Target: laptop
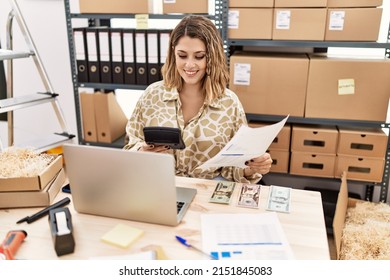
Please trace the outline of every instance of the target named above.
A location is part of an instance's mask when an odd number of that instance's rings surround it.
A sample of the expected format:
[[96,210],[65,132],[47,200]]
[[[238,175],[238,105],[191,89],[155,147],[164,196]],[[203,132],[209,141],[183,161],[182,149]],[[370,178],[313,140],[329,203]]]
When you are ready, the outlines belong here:
[[72,198],[75,210],[80,213],[96,215],[142,222],[174,226],[179,224],[196,194],[196,189],[175,187],[175,181],[174,160],[173,155],[147,152],[139,152],[105,147],[70,144],[63,144],[63,151],[66,170],[71,190]]

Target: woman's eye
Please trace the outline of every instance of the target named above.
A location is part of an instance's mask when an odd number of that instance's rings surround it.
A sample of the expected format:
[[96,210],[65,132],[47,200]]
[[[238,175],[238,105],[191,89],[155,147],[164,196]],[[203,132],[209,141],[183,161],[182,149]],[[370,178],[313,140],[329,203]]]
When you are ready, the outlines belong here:
[[186,58],[186,55],[178,55],[178,57],[182,59]]
[[197,61],[198,60],[203,60],[201,59],[205,58],[204,54],[203,56],[196,56]]

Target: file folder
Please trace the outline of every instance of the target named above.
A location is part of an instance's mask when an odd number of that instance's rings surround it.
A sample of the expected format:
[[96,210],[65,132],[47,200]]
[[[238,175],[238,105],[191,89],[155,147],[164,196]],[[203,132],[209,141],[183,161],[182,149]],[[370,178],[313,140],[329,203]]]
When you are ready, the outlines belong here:
[[147,63],[146,34],[146,30],[135,30],[135,45],[136,51],[135,49],[136,59],[135,58],[136,66],[136,84],[141,85],[146,85],[148,84],[147,77]]
[[87,28],[86,31],[87,48],[88,58],[88,70],[89,82],[92,83],[100,83],[100,69],[99,60],[98,53],[99,55],[98,45],[99,41],[98,43],[97,29],[95,28]]
[[159,39],[158,41],[159,35],[157,30],[148,29],[150,30],[147,30],[147,63],[148,63],[147,67],[148,71],[148,84],[151,84],[155,82],[160,80],[160,76],[159,55]]
[[81,92],[80,95],[81,117],[82,117],[83,139],[88,142],[97,142],[97,132],[95,116],[94,95],[94,93]]
[[76,60],[77,74],[78,82],[81,83],[85,83],[89,81],[88,76],[87,54],[87,47],[86,41],[85,28],[76,28],[74,29],[73,30],[74,39],[75,55]]
[[99,49],[100,69],[100,79],[102,83],[112,83],[112,76],[111,59],[110,38],[110,33],[108,28],[103,28],[105,29],[98,29],[98,33],[99,39],[98,38],[99,45]]
[[124,65],[124,80],[125,84],[136,84],[135,58],[134,53],[135,53],[134,34],[134,29],[124,29],[123,32],[123,43]]
[[165,63],[167,57],[169,45],[170,35],[172,30],[159,30],[159,55],[160,79],[162,79],[161,69],[162,67]]
[[95,92],[94,96],[95,118],[96,119],[97,135],[98,142],[107,143],[111,143],[119,138],[125,134],[126,125],[128,120],[122,109],[117,101],[116,97],[113,92],[105,93],[99,92]]
[[122,30],[122,29],[111,29],[111,51],[112,71],[113,83],[119,84],[123,84],[124,82],[124,76],[123,55]]

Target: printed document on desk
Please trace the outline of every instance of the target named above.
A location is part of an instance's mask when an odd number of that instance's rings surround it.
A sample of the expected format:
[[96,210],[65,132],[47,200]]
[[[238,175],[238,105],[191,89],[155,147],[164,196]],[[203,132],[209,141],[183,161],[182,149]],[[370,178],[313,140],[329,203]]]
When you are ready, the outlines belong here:
[[253,128],[246,126],[241,126],[235,135],[218,154],[199,167],[205,169],[212,167],[234,166],[238,167],[245,168],[245,162],[253,158],[260,156],[265,153],[273,141],[285,124],[289,116],[287,116],[280,122],[270,125],[262,127]]
[[294,259],[294,255],[285,235],[276,213],[239,214],[203,214],[201,217],[202,237],[203,251],[219,259],[228,260],[242,259],[251,260],[257,259],[264,260],[283,260]]

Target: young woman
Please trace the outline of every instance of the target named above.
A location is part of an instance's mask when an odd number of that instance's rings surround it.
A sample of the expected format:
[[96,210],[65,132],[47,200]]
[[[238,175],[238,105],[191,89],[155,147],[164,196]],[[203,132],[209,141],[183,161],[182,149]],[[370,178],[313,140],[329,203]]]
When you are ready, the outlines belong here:
[[[163,80],[150,85],[139,100],[126,128],[128,143],[124,148],[133,150],[153,152],[166,152],[174,154],[176,165],[176,175],[210,179],[222,176],[225,180],[247,183],[257,183],[263,175],[269,172],[272,162],[270,155],[266,153],[245,163],[247,168],[230,167],[212,168],[204,170],[198,167],[214,156],[229,142],[241,125],[247,124],[245,113],[237,95],[227,88],[229,76],[222,40],[218,31],[213,23],[204,16],[185,16],[171,33],[167,58],[162,70]],[[186,146],[185,150],[172,150],[164,146],[146,145],[144,139],[143,128],[148,126],[163,126],[180,128]]]

